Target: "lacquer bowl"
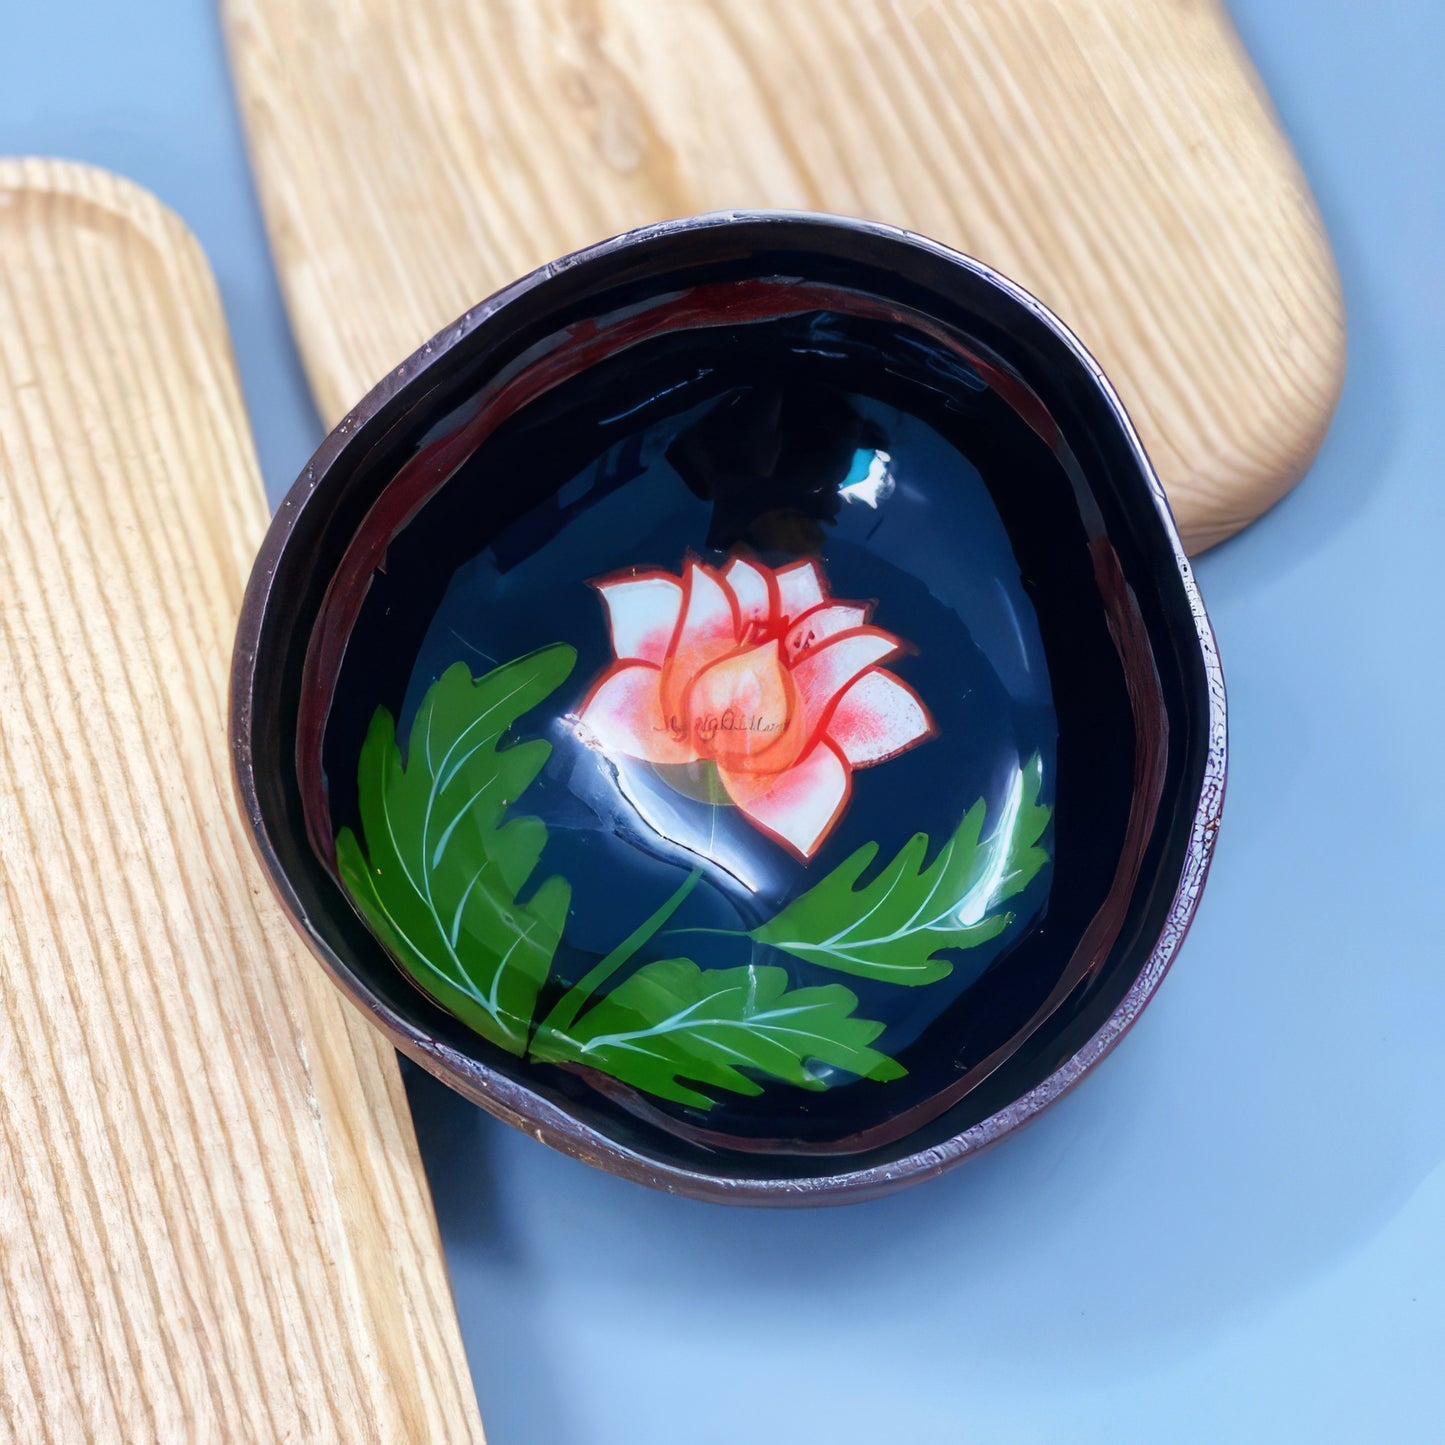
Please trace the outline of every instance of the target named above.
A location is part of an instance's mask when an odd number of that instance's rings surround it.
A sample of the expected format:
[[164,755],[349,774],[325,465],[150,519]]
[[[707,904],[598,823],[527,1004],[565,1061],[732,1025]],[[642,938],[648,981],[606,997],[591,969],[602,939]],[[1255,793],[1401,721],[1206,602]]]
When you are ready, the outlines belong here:
[[247,593],[232,682],[239,798],[276,892],[336,984],[410,1057],[499,1117],[576,1156],[652,1186],[712,1199],[784,1204],[862,1198],[941,1171],[1008,1133],[1081,1078],[1129,1027],[1160,982],[1197,906],[1220,815],[1225,765],[1224,697],[1213,639],[1158,482],[1115,395],[1077,339],[1035,299],[976,261],[895,228],[823,216],[732,212],[645,228],[556,261],[474,308],[389,375],[325,441],[278,511]]

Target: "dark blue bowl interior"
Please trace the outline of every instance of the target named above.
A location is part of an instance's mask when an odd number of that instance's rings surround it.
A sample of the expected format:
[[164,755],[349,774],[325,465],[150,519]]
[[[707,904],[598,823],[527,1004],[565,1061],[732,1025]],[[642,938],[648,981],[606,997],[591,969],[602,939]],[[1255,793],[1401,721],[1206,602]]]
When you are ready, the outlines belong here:
[[[473,312],[382,387],[320,452],[280,521],[248,656],[250,774],[272,871],[332,970],[411,1053],[482,1102],[613,1168],[703,1192],[759,1195],[809,1179],[876,1188],[929,1167],[925,1151],[965,1137],[981,1143],[1027,1114],[1080,1052],[1133,1016],[1125,1000],[1178,934],[1180,881],[1198,861],[1201,802],[1222,759],[1207,632],[1138,445],[1084,355],[1042,310],[982,269],[897,233],[817,219],[758,217],[674,227],[606,246]],[[426,689],[458,661],[476,674],[562,641],[578,653],[568,680],[511,733],[550,741],[551,757],[514,807],[548,828],[534,883],[555,874],[571,883],[571,910],[538,1006],[542,1014],[697,867],[699,885],[626,970],[684,952],[702,968],[781,967],[795,988],[844,982],[882,1031],[873,1043],[907,1072],[886,1082],[819,1068],[815,1090],[762,1079],[758,1093],[720,1092],[710,1109],[646,1093],[592,1070],[519,1060],[462,1026],[406,978],[337,885],[332,840],[340,827],[358,828],[357,762],[375,709],[385,707],[405,750]],[[731,809],[679,792],[675,776],[601,755],[574,721],[614,655],[594,580],[637,567],[681,575],[688,557],[719,568],[740,555],[771,569],[815,559],[835,597],[870,601],[873,621],[910,644],[888,667],[928,705],[936,735],[852,777],[847,807],[805,860]],[[916,988],[836,972],[741,934],[777,914],[867,843],[878,847],[864,884],[919,832],[935,851],[978,799],[999,819],[1026,765],[1039,768],[1048,860],[1008,902],[1009,926],[977,947],[944,952],[949,976]]]

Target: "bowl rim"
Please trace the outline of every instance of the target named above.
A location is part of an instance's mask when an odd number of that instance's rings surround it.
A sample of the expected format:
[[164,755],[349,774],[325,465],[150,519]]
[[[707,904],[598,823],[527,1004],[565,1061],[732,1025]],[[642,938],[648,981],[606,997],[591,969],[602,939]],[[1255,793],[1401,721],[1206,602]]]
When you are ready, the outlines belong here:
[[[487,1111],[564,1153],[659,1190],[711,1201],[787,1206],[858,1201],[940,1174],[1017,1130],[1073,1087],[1116,1046],[1157,990],[1193,920],[1210,865],[1223,808],[1227,768],[1226,697],[1217,643],[1161,484],[1122,402],[1100,366],[1069,327],[1032,294],[989,265],[915,231],[881,222],[806,210],[730,209],[648,224],[614,235],[537,268],[464,312],[384,376],[323,440],[279,505],[260,548],[244,594],[230,676],[229,720],[235,793],[254,849],[270,887],[307,946],[347,998],[407,1057]],[[792,1178],[722,1175],[657,1159],[584,1122],[525,1084],[435,1038],[384,1003],[314,926],[280,859],[258,791],[252,744],[258,716],[258,653],[281,557],[307,506],[368,423],[408,386],[498,312],[566,270],[600,264],[639,245],[701,230],[743,225],[788,228],[799,223],[837,229],[922,250],[965,270],[1033,315],[1083,368],[1125,444],[1149,494],[1176,566],[1195,631],[1205,682],[1207,730],[1202,776],[1177,888],[1159,936],[1122,999],[1089,1040],[1037,1085],[988,1117],[943,1141],[885,1163]]]

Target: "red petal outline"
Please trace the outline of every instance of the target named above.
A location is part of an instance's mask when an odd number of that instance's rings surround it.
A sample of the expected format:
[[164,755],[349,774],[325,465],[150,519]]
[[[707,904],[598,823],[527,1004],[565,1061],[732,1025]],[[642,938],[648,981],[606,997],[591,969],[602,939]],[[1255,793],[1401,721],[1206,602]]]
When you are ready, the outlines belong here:
[[795,616],[800,617],[815,607],[822,605],[831,600],[831,596],[826,579],[815,559],[807,558],[776,569],[774,576],[777,582],[779,599],[779,620],[794,621],[793,614],[782,614],[782,597],[783,579],[805,569],[810,570],[819,595],[819,601],[803,609]]
[[793,649],[790,639],[793,633],[813,618],[832,609],[845,609],[859,612],[863,615],[859,621],[821,638],[812,646],[819,646],[845,631],[855,628],[869,626],[875,603],[828,598],[789,622],[785,637],[785,654],[791,667],[814,647]]
[[741,617],[739,604],[722,571],[709,566],[689,550],[685,556],[682,575],[680,579],[683,591],[683,599],[672,641],[669,647],[669,658],[673,655],[680,644],[683,636],[692,594],[692,579],[696,572],[702,572],[719,587],[729,606],[731,615],[734,645],[740,641],[739,636]]
[[[939,729],[929,710],[913,687],[888,669],[874,665],[855,677],[831,704],[822,730],[828,743],[842,754],[851,769],[872,767],[898,756],[916,746],[937,736]],[[841,744],[832,736],[830,731],[834,717],[850,691],[865,678],[874,674],[881,676],[910,695],[918,706],[927,725],[925,731],[892,751],[862,762],[853,762]]]
[[[792,672],[806,716],[810,737],[816,737],[824,728],[838,699],[862,673],[900,655],[907,655],[912,649],[901,639],[883,629],[870,626],[863,626],[837,633],[800,657]],[[874,637],[889,644],[889,650],[868,659],[834,688],[825,699],[816,700],[811,697],[806,686],[806,676],[800,678],[799,673],[813,666],[826,652],[861,637]]]
[[[746,802],[736,797],[729,783],[733,775],[720,768],[719,773],[724,785],[752,826],[783,848],[799,861],[806,863],[817,853],[838,823],[851,801],[853,771],[847,761],[827,739],[822,739],[800,758],[793,768],[777,775],[771,787],[757,790]],[[810,848],[805,851],[796,846],[793,842],[754,816],[749,810],[750,803],[762,801],[810,758],[819,749],[825,749],[833,754],[843,773],[844,784],[841,796],[827,822],[815,837]]]
[[[776,577],[772,569],[746,556],[736,556],[731,558],[722,570],[722,578],[732,591],[732,586],[729,574],[737,567],[742,566],[757,574],[763,582],[767,598],[767,613],[760,621],[765,628],[777,620],[779,608],[779,595]],[[742,622],[742,610],[739,602],[739,626]]]
[[[597,738],[604,753],[618,753],[648,761],[666,763],[683,763],[697,760],[697,755],[690,745],[690,740],[679,740],[667,727],[667,721],[659,704],[656,719],[645,719],[635,723],[634,729],[639,741],[637,749],[629,749]],[[621,675],[631,672],[654,673],[660,685],[661,669],[649,663],[635,661],[615,662],[597,679],[577,713],[578,720],[585,727],[596,729],[595,725],[588,723],[586,715],[604,688]],[[658,735],[650,757],[643,741],[651,742],[648,733]]]
[[[623,571],[592,579],[587,583],[598,592],[602,600],[614,657],[621,661],[633,660],[661,666],[676,635],[677,627],[685,602],[685,591],[682,579],[660,568],[646,568]],[[679,595],[677,616],[673,622],[668,643],[664,645],[662,656],[654,659],[633,653],[624,654],[618,649],[611,604],[607,597],[608,590],[626,585],[658,581],[666,582],[676,589]]]

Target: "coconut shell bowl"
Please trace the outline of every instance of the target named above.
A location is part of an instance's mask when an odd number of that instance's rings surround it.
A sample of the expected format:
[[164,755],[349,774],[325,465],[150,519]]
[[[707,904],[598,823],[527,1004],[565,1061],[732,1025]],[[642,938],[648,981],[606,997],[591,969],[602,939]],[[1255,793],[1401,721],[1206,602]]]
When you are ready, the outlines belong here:
[[900,229],[824,216],[732,212],[645,228],[552,263],[474,308],[389,375],[325,441],[278,511],[247,592],[233,672],[234,747],[240,800],[274,889],[334,981],[404,1053],[497,1116],[586,1161],[657,1187],[709,1199],[804,1205],[864,1197],[937,1173],[1002,1138],[1079,1080],[1124,1034],[1158,986],[1196,908],[1220,818],[1225,768],[1224,694],[1213,639],[1161,488],[1113,391],[1079,341],[1033,297],[979,263]]

